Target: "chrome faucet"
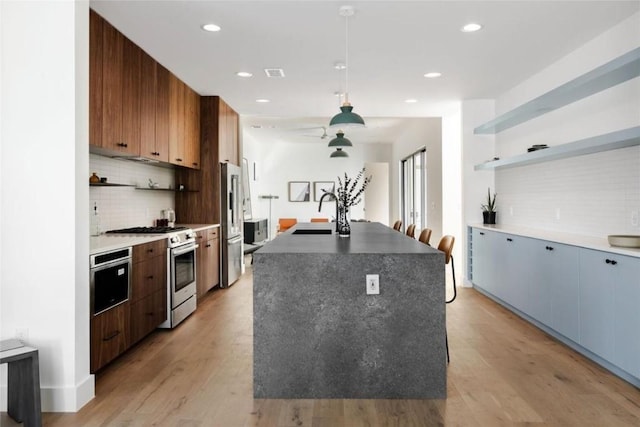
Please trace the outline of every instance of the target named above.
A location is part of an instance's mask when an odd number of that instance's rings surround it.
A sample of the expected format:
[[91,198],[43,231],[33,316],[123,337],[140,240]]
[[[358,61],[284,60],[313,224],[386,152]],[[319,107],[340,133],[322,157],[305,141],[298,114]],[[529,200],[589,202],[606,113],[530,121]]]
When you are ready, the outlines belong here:
[[338,232],[338,220],[337,222],[338,214],[338,207],[337,198],[334,192],[325,192],[321,197],[319,203],[319,207],[318,212],[321,212],[323,200],[325,199],[325,197],[329,196],[333,197],[334,201],[336,201],[336,213],[335,217],[336,225],[336,232]]

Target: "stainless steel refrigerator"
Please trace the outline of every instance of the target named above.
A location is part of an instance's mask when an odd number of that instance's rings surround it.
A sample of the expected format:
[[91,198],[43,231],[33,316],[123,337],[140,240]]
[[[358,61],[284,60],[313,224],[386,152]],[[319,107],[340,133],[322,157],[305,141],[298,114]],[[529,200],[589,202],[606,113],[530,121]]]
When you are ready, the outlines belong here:
[[221,226],[222,236],[221,240],[222,266],[222,270],[221,287],[227,287],[234,283],[241,276],[242,262],[242,243],[243,239],[242,232],[243,211],[242,210],[242,196],[241,167],[228,163],[222,163],[221,172]]

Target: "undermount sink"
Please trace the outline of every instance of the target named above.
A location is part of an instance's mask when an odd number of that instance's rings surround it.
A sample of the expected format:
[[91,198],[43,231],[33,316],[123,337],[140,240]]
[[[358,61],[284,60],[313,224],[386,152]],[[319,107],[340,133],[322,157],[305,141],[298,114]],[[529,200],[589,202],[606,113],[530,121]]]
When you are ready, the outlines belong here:
[[328,235],[332,234],[333,231],[330,229],[296,229],[298,230],[294,230],[292,234],[317,235],[320,234]]

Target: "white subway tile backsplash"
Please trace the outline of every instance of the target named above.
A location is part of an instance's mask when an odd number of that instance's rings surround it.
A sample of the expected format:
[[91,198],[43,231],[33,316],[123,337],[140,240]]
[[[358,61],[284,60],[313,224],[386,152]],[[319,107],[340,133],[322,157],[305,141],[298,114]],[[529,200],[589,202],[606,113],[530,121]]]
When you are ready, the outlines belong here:
[[[639,234],[640,228],[631,224],[632,211],[640,210],[640,146],[627,148],[515,168],[496,171],[496,189],[498,196],[499,223],[517,225],[602,237],[611,234]],[[513,208],[513,216],[509,213]]]
[[[137,190],[133,187],[90,187],[90,203],[89,208],[92,215],[94,203],[97,203],[102,231],[120,228],[139,226],[153,226],[155,219],[162,217],[162,210],[169,208],[175,209],[175,194],[170,191],[147,191]],[[149,179],[159,183],[162,188],[175,188],[174,175],[174,170],[166,168],[90,154],[90,171],[96,173],[100,177],[107,177],[109,183],[124,184],[147,188]]]

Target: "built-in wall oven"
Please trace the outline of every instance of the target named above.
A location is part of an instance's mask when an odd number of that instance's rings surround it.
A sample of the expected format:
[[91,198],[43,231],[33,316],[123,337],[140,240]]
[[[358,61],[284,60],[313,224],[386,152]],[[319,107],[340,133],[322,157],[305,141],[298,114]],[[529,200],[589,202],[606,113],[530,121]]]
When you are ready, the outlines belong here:
[[131,247],[95,254],[90,256],[90,289],[91,311],[91,315],[97,315],[127,301],[129,297],[130,291],[131,251]]

